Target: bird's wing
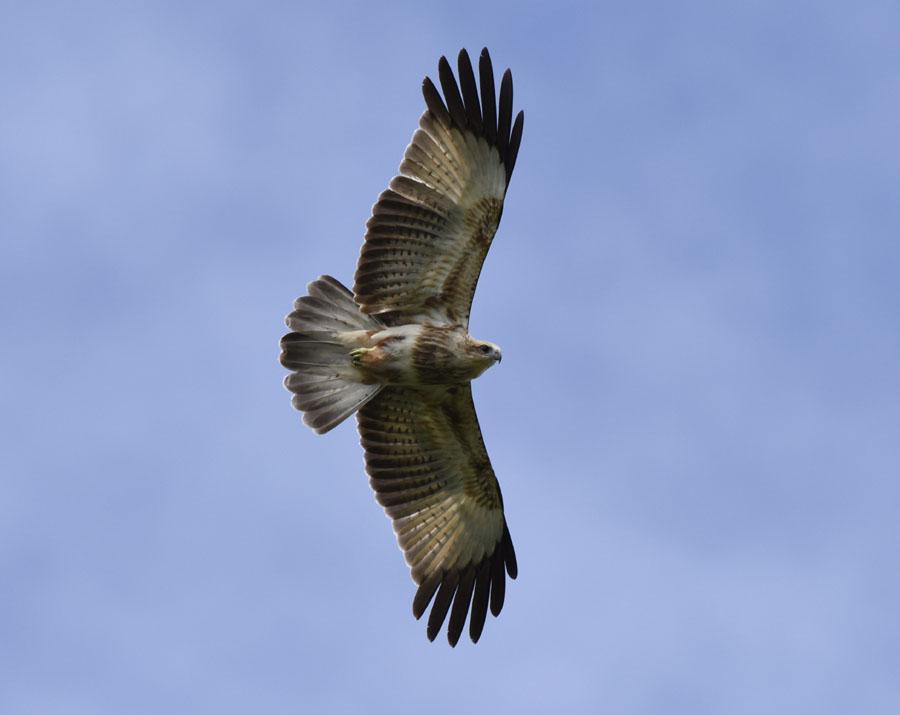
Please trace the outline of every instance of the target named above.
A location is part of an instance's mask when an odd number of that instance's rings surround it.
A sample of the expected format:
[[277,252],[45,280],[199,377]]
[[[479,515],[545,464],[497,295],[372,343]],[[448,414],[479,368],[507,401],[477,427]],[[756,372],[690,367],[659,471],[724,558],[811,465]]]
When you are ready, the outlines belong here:
[[517,574],[516,558],[504,515],[501,493],[482,439],[469,384],[455,386],[426,388],[387,387],[358,412],[358,423],[368,474],[377,499],[392,520],[399,543],[419,587],[412,606],[415,617],[420,618],[434,597],[426,635],[432,641],[440,630],[449,610],[448,642],[456,645],[471,605],[470,636],[476,643],[482,632],[488,607],[496,617],[504,602],[506,573],[513,579]]
[[503,75],[497,109],[491,60],[486,48],[479,57],[480,99],[471,62],[464,49],[458,59],[460,86],[444,56],[438,66],[444,101],[429,78],[424,79],[423,92],[427,106],[395,177],[373,207],[355,277],[354,294],[364,313],[379,314],[388,324],[427,321],[468,326],[472,299],[485,256],[499,223],[506,191],[514,166],[523,130],[523,111],[512,121],[512,78],[509,69]]

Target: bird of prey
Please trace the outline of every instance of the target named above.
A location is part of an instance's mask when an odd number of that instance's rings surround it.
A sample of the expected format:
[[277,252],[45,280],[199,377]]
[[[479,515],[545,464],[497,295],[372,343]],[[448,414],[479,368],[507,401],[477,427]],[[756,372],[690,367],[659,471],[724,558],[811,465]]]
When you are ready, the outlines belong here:
[[513,121],[511,72],[503,73],[497,104],[492,62],[486,48],[479,57],[479,83],[465,49],[458,54],[459,85],[447,60],[441,56],[438,68],[443,100],[431,78],[423,79],[425,109],[395,177],[373,206],[351,291],[329,275],[313,281],[285,320],[291,331],[281,339],[281,364],[292,372],[284,380],[295,407],[304,412],[304,422],[318,433],[326,433],[355,412],[370,484],[389,517],[418,589],[413,600],[413,615],[419,619],[433,600],[426,633],[434,641],[449,612],[448,641],[455,647],[470,611],[469,636],[476,643],[481,635],[488,607],[496,617],[504,604],[506,574],[516,579],[517,565],[499,487],[478,425],[470,383],[502,358],[498,345],[473,338],[468,332],[471,305],[481,268],[498,226],[522,136],[524,114],[520,111]]

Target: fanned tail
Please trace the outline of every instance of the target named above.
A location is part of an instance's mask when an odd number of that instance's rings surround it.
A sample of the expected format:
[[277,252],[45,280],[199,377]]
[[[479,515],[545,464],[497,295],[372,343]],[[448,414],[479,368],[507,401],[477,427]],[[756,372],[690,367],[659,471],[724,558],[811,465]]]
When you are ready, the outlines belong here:
[[381,385],[359,383],[359,373],[351,364],[350,351],[361,344],[374,332],[382,330],[385,326],[376,318],[361,312],[350,291],[331,276],[322,276],[308,285],[309,295],[297,299],[294,311],[287,316],[286,324],[293,331],[282,338],[280,359],[283,366],[293,371],[285,379],[284,384],[294,395],[292,402],[295,408],[304,412],[304,422],[319,434],[327,432],[353,414],[380,391]]

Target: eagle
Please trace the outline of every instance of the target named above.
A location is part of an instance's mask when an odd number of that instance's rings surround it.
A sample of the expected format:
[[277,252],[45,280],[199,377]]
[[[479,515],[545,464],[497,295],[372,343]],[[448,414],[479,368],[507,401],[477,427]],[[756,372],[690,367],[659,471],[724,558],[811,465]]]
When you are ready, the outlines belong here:
[[524,112],[513,117],[513,87],[510,69],[503,74],[497,103],[491,57],[486,48],[480,53],[478,83],[467,51],[458,53],[458,84],[446,57],[439,58],[438,75],[443,97],[427,76],[422,87],[426,107],[396,175],[371,209],[352,291],[327,274],[312,282],[285,320],[290,332],[281,339],[280,363],[291,372],[283,380],[306,425],[324,434],[355,413],[371,487],[391,522],[417,587],[412,606],[416,620],[432,605],[425,634],[433,642],[449,612],[448,642],[455,647],[468,619],[470,640],[478,642],[489,610],[496,617],[504,606],[506,575],[515,580],[518,569],[499,486],[484,444],[473,401],[470,382],[502,359],[498,345],[473,338],[468,331],[471,306],[482,265],[496,232],[522,137]]

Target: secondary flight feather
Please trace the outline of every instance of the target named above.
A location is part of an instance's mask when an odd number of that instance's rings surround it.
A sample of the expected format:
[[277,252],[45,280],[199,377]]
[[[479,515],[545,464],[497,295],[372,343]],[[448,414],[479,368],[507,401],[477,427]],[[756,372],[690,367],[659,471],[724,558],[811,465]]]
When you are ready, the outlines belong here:
[[482,438],[471,393],[470,382],[502,358],[499,347],[468,334],[471,305],[481,268],[498,226],[522,136],[524,112],[513,117],[512,75],[507,69],[501,80],[498,103],[490,54],[485,48],[480,55],[478,81],[466,50],[458,53],[458,83],[446,58],[439,59],[438,76],[443,96],[427,76],[422,86],[426,107],[396,175],[373,206],[351,291],[329,275],[312,282],[285,321],[291,331],[281,339],[281,363],[292,372],[284,380],[307,424],[318,433],[327,432],[355,413],[371,486],[390,519],[418,589],[413,600],[413,614],[418,620],[431,605],[426,634],[433,641],[449,614],[448,641],[455,646],[468,620],[470,639],[479,641],[489,609],[496,617],[503,607],[507,577],[517,577],[516,558],[504,512],[501,492]]

